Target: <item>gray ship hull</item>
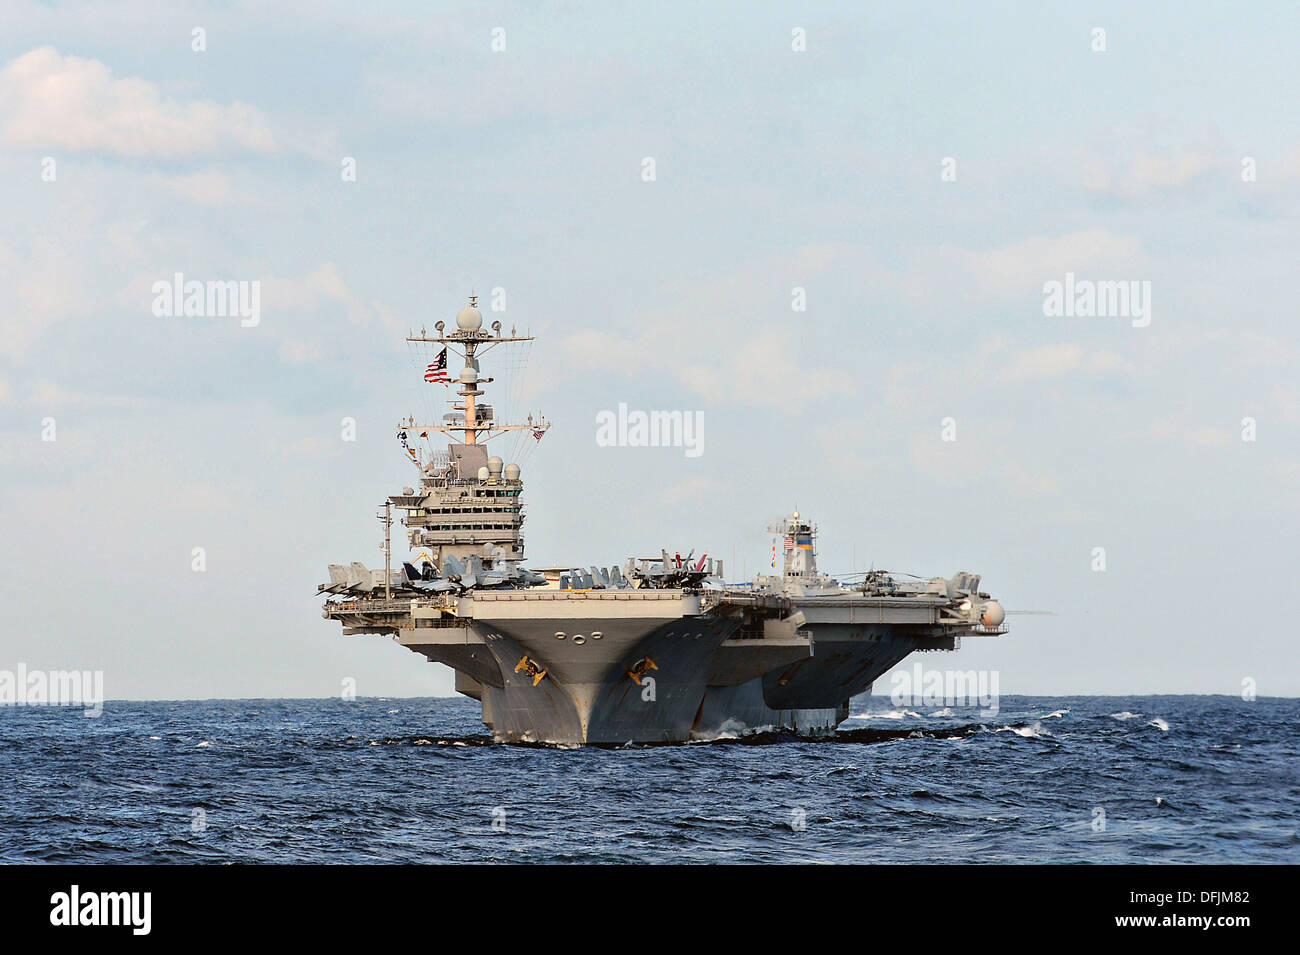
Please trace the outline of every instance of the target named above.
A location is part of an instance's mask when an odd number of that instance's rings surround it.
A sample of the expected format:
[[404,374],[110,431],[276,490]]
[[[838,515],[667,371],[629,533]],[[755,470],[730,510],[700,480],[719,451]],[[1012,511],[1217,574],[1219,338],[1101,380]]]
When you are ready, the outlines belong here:
[[455,618],[440,616],[399,632],[399,642],[457,670],[457,690],[481,701],[484,721],[497,741],[570,746],[684,742],[768,729],[812,736],[831,734],[848,715],[848,701],[913,650],[947,648],[916,628],[889,624],[805,623],[799,629],[788,619],[766,618],[743,630],[744,615],[720,605],[701,613],[700,597],[679,590],[579,593],[484,594],[462,600]]

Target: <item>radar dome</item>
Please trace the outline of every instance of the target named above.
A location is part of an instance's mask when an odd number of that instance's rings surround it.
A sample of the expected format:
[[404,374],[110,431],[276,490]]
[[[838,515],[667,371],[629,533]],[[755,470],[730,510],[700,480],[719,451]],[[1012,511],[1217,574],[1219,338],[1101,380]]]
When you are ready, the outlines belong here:
[[474,305],[468,305],[460,310],[456,317],[457,325],[461,330],[470,331],[476,331],[481,328],[483,319],[480,311]]
[[511,482],[519,480],[521,471],[519,466],[514,463],[505,465],[504,474],[506,480]]
[[467,366],[462,369],[459,378],[460,381],[466,383],[473,383],[477,382],[477,371],[471,366]]
[[988,601],[983,606],[980,621],[984,626],[991,628],[995,628],[1001,625],[1005,619],[1005,609],[996,601]]
[[498,475],[502,473],[503,465],[503,460],[497,456],[493,456],[488,459],[487,465],[489,472],[493,475]]
[[487,481],[489,477],[489,471],[487,467],[479,467],[477,474],[479,481]]

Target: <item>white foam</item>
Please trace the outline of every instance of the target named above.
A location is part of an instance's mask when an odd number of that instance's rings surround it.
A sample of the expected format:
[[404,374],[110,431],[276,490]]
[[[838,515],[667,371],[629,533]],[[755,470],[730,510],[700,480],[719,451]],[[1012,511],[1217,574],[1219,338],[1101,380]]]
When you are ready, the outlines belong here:
[[196,748],[200,748],[209,747],[214,744],[210,741],[204,740],[197,744]]
[[953,715],[953,712],[951,708],[946,707],[930,714],[931,717],[948,717]]
[[1111,717],[1118,720],[1126,720],[1136,718],[1140,718],[1142,714],[1125,711],[1122,712],[1111,714]]
[[1043,719],[1056,718],[1060,718],[1069,713],[1071,711],[1067,708],[1065,709],[1057,710],[1043,717]]
[[1050,737],[1052,734],[1044,729],[1039,722],[1036,722],[1029,726],[1006,726],[998,728],[995,732],[1010,731],[1024,738],[1037,738]]
[[869,719],[874,718],[887,719],[922,718],[919,713],[909,710],[894,710],[881,713],[865,713],[856,718]]
[[1167,732],[1170,728],[1169,724],[1161,718],[1154,718],[1153,720],[1149,721],[1147,725],[1156,727],[1162,731]]
[[727,718],[718,729],[717,732],[706,737],[707,741],[718,740],[730,740],[737,739],[750,728],[746,724],[734,718]]

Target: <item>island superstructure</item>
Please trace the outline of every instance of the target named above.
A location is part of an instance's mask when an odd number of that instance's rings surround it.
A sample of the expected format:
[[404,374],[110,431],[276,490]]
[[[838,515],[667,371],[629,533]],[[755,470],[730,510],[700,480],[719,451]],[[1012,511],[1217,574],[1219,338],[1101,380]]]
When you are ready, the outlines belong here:
[[[726,584],[721,560],[666,551],[608,566],[559,566],[538,573],[524,568],[522,468],[488,452],[489,440],[526,429],[538,441],[551,425],[540,414],[518,424],[498,423],[493,409],[480,401],[493,378],[481,376],[479,357],[493,348],[532,341],[528,336],[505,335],[498,321],[487,331],[473,297],[448,332],[440,321],[433,336],[412,334],[407,341],[442,347],[425,380],[455,384],[459,401],[441,423],[400,423],[396,434],[420,471],[418,486],[405,487],[383,504],[385,570],[372,571],[363,564],[330,565],[323,616],[341,622],[345,634],[386,634],[428,659],[452,667],[457,691],[482,703],[482,718],[497,741],[569,745],[679,742],[772,727],[810,736],[832,733],[848,715],[848,702],[912,651],[956,650],[961,637],[1003,634],[1004,611],[971,573],[906,581],[879,570],[850,585],[817,570],[814,526],[797,512],[769,528],[783,542],[783,571],[740,584]],[[392,509],[401,511],[412,553],[397,571],[390,566]],[[451,435],[447,448],[422,459],[409,445],[410,435]],[[454,353],[464,364],[458,375],[450,378],[446,357]]]

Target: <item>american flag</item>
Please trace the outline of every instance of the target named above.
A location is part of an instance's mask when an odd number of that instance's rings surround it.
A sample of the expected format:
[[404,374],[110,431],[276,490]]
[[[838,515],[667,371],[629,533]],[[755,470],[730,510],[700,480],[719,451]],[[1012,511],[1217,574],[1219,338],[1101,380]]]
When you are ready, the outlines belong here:
[[794,542],[792,538],[788,536],[784,538],[784,551],[790,551],[794,549]]
[[424,380],[430,383],[441,382],[446,386],[449,382],[447,371],[447,349],[445,346],[436,358],[435,362],[428,365],[424,376]]

